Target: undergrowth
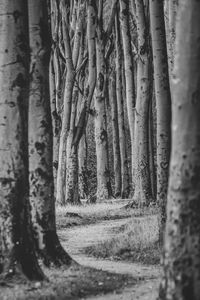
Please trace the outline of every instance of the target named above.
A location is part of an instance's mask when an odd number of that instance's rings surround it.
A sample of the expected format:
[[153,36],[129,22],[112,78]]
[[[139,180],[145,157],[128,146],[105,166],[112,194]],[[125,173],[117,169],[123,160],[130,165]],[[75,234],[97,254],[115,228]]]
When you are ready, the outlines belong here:
[[160,259],[160,251],[158,241],[158,225],[157,216],[156,215],[152,216],[138,217],[132,219],[126,224],[120,228],[113,238],[102,243],[85,248],[85,253],[100,258],[118,260],[126,260],[134,262],[140,262],[146,264],[155,264],[159,263]]
[[57,206],[56,211],[57,227],[58,229],[81,225],[93,224],[105,220],[113,220],[131,217],[136,217],[150,215],[154,214],[156,212],[155,208],[131,209],[132,208],[126,209],[127,201],[119,201],[115,202],[109,201],[111,202],[92,204],[84,204],[80,206],[69,205],[65,206]]

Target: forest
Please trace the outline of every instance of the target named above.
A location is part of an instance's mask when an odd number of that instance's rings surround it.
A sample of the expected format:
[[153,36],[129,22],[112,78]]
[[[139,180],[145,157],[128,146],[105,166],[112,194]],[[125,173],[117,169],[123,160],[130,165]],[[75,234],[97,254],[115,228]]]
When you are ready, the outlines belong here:
[[0,208],[0,300],[40,299],[155,300],[200,300],[200,0],[8,0],[0,1]]

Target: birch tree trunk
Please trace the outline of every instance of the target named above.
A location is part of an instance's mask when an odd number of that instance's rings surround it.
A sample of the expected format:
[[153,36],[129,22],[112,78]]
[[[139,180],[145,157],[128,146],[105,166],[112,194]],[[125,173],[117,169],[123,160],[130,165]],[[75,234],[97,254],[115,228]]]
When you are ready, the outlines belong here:
[[168,194],[166,232],[163,270],[164,274],[160,289],[159,299],[169,300],[173,299],[186,300],[199,300],[200,296],[200,210],[199,200],[200,196],[200,117],[200,53],[199,49],[200,33],[200,28],[199,24],[200,16],[200,2],[193,0],[190,1],[184,0],[179,3],[179,12],[177,22],[176,53],[175,57],[174,76],[172,82],[173,99],[172,104],[172,150],[170,166],[170,174]]
[[150,10],[151,32],[152,39],[153,57],[154,71],[155,93],[156,100],[157,118],[157,201],[159,205],[160,209],[160,241],[162,244],[162,235],[164,231],[164,227],[166,219],[166,206],[168,183],[168,174],[170,154],[171,130],[171,100],[168,69],[167,49],[166,42],[165,33],[164,10],[163,3],[158,0],[151,1],[150,2]]
[[150,69],[149,60],[150,58],[149,51],[147,27],[147,19],[145,15],[145,9],[143,1],[136,0],[136,20],[138,36],[138,53],[137,76],[137,96],[135,114],[135,134],[134,147],[135,151],[134,158],[134,181],[135,183],[134,200],[141,205],[148,205],[152,197],[151,188],[150,174],[149,170],[148,143],[148,126],[150,97]]
[[53,141],[51,117],[49,93],[49,62],[51,45],[50,40],[50,36],[48,30],[48,23],[47,0],[28,0],[29,16],[29,36],[31,52],[30,84],[29,95],[29,158],[29,183],[30,189],[29,194],[31,205],[32,219],[37,248],[38,251],[46,265],[54,264],[59,265],[63,263],[70,264],[71,259],[61,246],[56,232],[55,215],[54,189],[53,172]]
[[125,129],[124,110],[124,98],[123,96],[122,77],[123,62],[122,57],[123,57],[121,40],[119,19],[117,13],[115,20],[115,24],[116,40],[115,44],[116,50],[116,92],[117,101],[118,115],[119,139],[120,148],[121,170],[121,182],[122,180],[121,195],[122,199],[127,198],[128,198],[130,192],[129,177],[128,163],[127,154],[126,133]]
[[112,71],[111,75],[110,76],[109,89],[110,93],[109,97],[111,106],[112,128],[113,138],[113,148],[114,168],[115,189],[115,197],[117,197],[121,196],[121,166],[120,151],[119,138],[118,117],[117,99],[116,92],[116,76],[115,71]]
[[30,205],[28,199],[28,139],[27,130],[28,122],[27,118],[28,90],[28,66],[29,62],[28,35],[28,16],[27,2],[23,0],[18,0],[14,1],[1,1],[0,6],[0,42],[1,46],[0,51],[0,107],[1,105],[0,116],[1,121],[0,128],[0,227],[0,269],[1,277],[8,278],[26,276],[32,280],[40,280],[44,279],[44,275],[39,266],[36,257],[33,239],[33,234],[30,219]]
[[132,171],[132,182],[134,186],[133,180],[134,176],[133,172],[134,152],[134,128],[135,116],[134,112],[135,102],[135,96],[134,75],[134,71],[132,54],[131,45],[131,39],[129,25],[129,0],[120,0],[120,17],[122,36],[123,47],[124,57],[125,75],[126,95],[127,107],[129,124],[131,139],[131,147]]

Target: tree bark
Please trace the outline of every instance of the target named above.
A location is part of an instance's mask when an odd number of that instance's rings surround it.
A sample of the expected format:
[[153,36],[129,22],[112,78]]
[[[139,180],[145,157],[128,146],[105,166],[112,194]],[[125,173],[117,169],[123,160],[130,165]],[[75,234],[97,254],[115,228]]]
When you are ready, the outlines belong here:
[[137,76],[137,95],[135,113],[135,133],[134,148],[135,152],[134,157],[134,181],[135,185],[134,198],[134,202],[136,202],[140,205],[148,205],[152,197],[151,187],[150,180],[149,163],[148,150],[148,128],[150,96],[150,66],[149,61],[150,57],[149,52],[149,46],[147,26],[147,18],[145,15],[145,7],[143,1],[136,0],[136,20],[138,36],[138,53]]
[[166,42],[165,33],[164,10],[163,3],[158,0],[153,1],[151,0],[150,3],[150,14],[152,43],[153,53],[154,75],[155,87],[155,91],[157,114],[157,201],[159,205],[160,209],[160,215],[159,219],[160,227],[160,241],[162,245],[162,237],[166,220],[166,206],[167,196],[168,180],[168,176],[170,153],[171,129],[171,100],[168,69],[167,49]]
[[50,10],[51,12],[51,25],[52,47],[51,56],[49,68],[49,77],[50,93],[51,113],[53,133],[53,164],[54,186],[54,196],[56,200],[57,190],[56,192],[57,182],[57,172],[58,168],[59,150],[59,145],[61,125],[60,107],[61,105],[61,75],[62,71],[61,70],[59,54],[59,37],[60,19],[59,6],[57,1],[51,0]]
[[123,58],[121,39],[120,30],[119,17],[117,13],[115,20],[115,26],[116,40],[115,44],[116,50],[116,59],[115,57],[116,65],[116,94],[117,100],[118,116],[119,138],[120,148],[121,170],[122,186],[121,191],[121,195],[122,199],[127,198],[128,198],[130,192],[129,175],[128,164],[127,153],[126,132],[125,128],[124,111],[124,101],[123,92],[122,79],[123,61],[122,56]]
[[0,55],[0,89],[1,93],[0,102],[1,107],[0,114],[1,123],[0,126],[0,220],[1,227],[0,234],[0,269],[1,277],[8,278],[25,276],[32,280],[40,280],[44,279],[44,275],[37,262],[34,245],[32,228],[30,218],[30,205],[28,199],[28,136],[27,131],[28,121],[27,117],[28,91],[28,71],[29,59],[28,36],[28,25],[27,14],[28,16],[27,2],[23,0],[17,0],[15,1],[2,1],[0,4],[0,42],[1,46]]
[[117,197],[121,196],[121,188],[122,184],[121,177],[121,166],[120,151],[119,138],[118,117],[117,99],[116,92],[116,76],[115,71],[112,71],[111,75],[110,76],[109,89],[110,93],[109,97],[111,106],[112,128],[113,140],[113,147],[114,169],[115,189],[115,197]]
[[97,167],[97,201],[106,200],[112,196],[109,165],[108,158],[108,145],[107,126],[107,122],[105,102],[105,90],[106,76],[105,53],[105,48],[103,36],[103,30],[102,9],[103,7],[102,0],[100,0],[98,21],[97,30],[96,48],[97,62],[96,60],[97,68],[97,80],[96,84],[95,107],[95,139],[96,145]]
[[87,199],[89,195],[88,192],[88,177],[87,158],[87,141],[86,132],[82,137],[79,144],[78,152],[79,176],[79,191],[80,199]]
[[[69,203],[74,204],[81,204],[80,200],[78,186],[78,145],[73,144],[74,137],[76,130],[75,123],[77,111],[77,107],[79,91],[77,86],[74,87],[72,98],[72,105],[70,121],[70,127],[69,134],[67,139],[66,158],[66,189],[64,205],[65,204]],[[83,28],[85,17],[85,1],[81,0],[79,4],[77,11],[78,18],[74,35],[74,40],[72,54],[73,65],[76,70],[79,68],[82,63],[83,58],[82,54],[80,50],[81,43],[81,39],[83,35]],[[79,84],[77,76],[76,75],[76,80]]]
[[124,56],[125,75],[126,95],[127,107],[129,124],[131,139],[131,145],[132,173],[132,182],[133,184],[134,173],[133,175],[134,149],[134,128],[135,116],[134,112],[135,102],[135,96],[134,75],[134,71],[132,54],[131,43],[131,39],[129,25],[129,0],[120,0],[120,20],[121,24],[122,40]]
[[169,0],[168,5],[169,6],[168,11],[169,12],[168,17],[168,26],[169,32],[169,54],[168,52],[169,58],[169,62],[170,72],[174,71],[173,70],[174,62],[174,51],[175,47],[176,31],[176,19],[178,3],[178,0]]
[[57,177],[57,202],[63,205],[65,202],[65,198],[66,176],[66,152],[67,140],[69,132],[70,126],[71,109],[72,103],[72,97],[75,79],[75,72],[72,59],[72,55],[70,42],[69,31],[68,16],[66,15],[69,9],[65,1],[61,1],[60,8],[62,12],[62,29],[64,41],[65,54],[67,74],[66,75],[64,93],[64,100],[62,120],[62,126],[60,135],[59,154],[58,168]]
[[46,265],[53,263],[56,265],[67,264],[71,264],[71,259],[62,247],[58,239],[56,231],[55,216],[54,188],[53,171],[53,139],[51,117],[49,93],[49,62],[51,45],[50,40],[50,36],[48,30],[48,21],[47,0],[28,0],[29,16],[29,36],[31,52],[30,84],[29,95],[29,148],[29,183],[30,189],[29,194],[31,205],[32,219],[37,248],[38,251]]
[[172,106],[172,150],[170,166],[170,173],[167,208],[167,218],[165,242],[163,270],[164,274],[160,289],[159,299],[166,300],[176,299],[183,300],[199,300],[200,296],[200,208],[199,200],[200,196],[200,117],[200,53],[199,49],[200,33],[199,18],[200,20],[200,2],[195,0],[188,1],[184,0],[179,3],[179,12],[177,22],[177,30],[174,73],[172,84],[173,97]]

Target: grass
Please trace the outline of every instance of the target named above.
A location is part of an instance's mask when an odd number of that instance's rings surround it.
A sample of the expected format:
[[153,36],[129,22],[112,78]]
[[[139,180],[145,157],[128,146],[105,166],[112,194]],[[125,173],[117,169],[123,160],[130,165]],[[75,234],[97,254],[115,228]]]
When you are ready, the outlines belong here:
[[110,203],[103,203],[78,206],[57,207],[57,223],[58,229],[74,226],[86,225],[100,222],[104,220],[113,220],[125,218],[128,219],[126,224],[120,227],[114,229],[115,236],[106,241],[89,247],[84,249],[86,254],[96,257],[117,260],[125,260],[147,264],[155,264],[159,263],[160,257],[160,251],[158,241],[158,229],[157,212],[156,208],[149,208],[137,209],[125,208],[122,201],[118,202]]
[[126,209],[125,206],[127,203],[127,201],[111,201],[102,203],[92,204],[84,204],[81,206],[75,206],[71,205],[63,206],[56,206],[57,226],[58,229],[71,227],[73,226],[77,226],[97,223],[103,220],[113,220],[126,218],[130,217],[134,217],[148,215],[155,213],[155,208],[131,209],[130,208]]
[[114,237],[109,240],[96,245],[85,248],[85,253],[100,258],[118,260],[126,260],[134,262],[139,262],[145,264],[158,264],[160,260],[160,251],[158,241],[158,227],[157,216],[155,215],[153,216],[147,216],[143,217],[135,218],[131,220],[125,225],[120,228],[116,233]]

